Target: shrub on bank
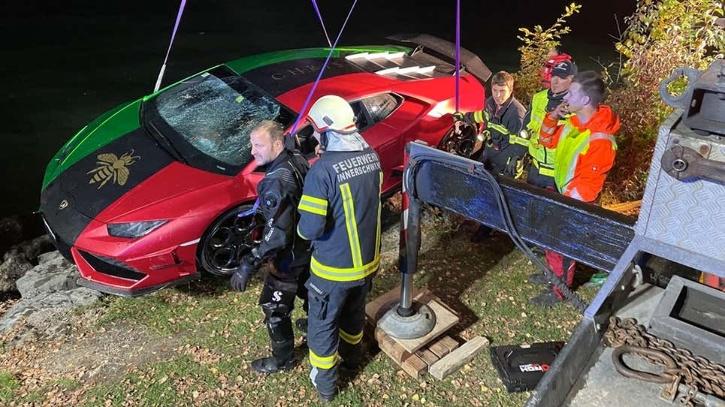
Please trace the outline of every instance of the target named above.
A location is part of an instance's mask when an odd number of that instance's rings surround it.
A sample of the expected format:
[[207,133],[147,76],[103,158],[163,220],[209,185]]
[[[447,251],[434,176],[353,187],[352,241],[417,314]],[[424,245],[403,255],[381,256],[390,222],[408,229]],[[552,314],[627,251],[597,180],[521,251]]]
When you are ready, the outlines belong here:
[[[672,110],[661,101],[659,94],[659,83],[670,75],[676,67],[686,66],[704,70],[716,58],[721,57],[725,51],[725,30],[716,26],[716,20],[723,15],[723,4],[716,0],[638,0],[634,13],[624,19],[624,30],[613,44],[620,56],[618,61],[602,67],[602,74],[608,86],[610,95],[607,101],[620,116],[622,125],[617,137],[619,149],[615,166],[606,183],[601,203],[619,202],[639,199],[642,197],[659,124]],[[540,71],[550,50],[559,47],[561,38],[572,31],[566,21],[581,10],[582,6],[571,2],[553,25],[545,29],[538,25],[532,29],[520,28],[520,68],[516,75],[516,97],[526,103],[533,94],[540,89]],[[687,85],[683,80],[675,83],[670,89],[675,94]],[[583,55],[575,55],[575,60],[581,60]]]

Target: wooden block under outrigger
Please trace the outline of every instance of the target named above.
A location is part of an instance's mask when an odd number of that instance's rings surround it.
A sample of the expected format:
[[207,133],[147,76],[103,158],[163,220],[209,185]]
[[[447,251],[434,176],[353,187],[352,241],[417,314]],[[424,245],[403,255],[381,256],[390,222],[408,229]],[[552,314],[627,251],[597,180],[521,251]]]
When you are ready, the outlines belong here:
[[[459,348],[459,343],[448,335],[437,339],[460,320],[458,316],[438,298],[426,289],[413,291],[413,297],[414,301],[428,305],[436,313],[436,324],[432,332],[420,338],[408,340],[394,338],[388,335],[381,329],[376,327],[377,321],[381,317],[398,302],[400,294],[400,287],[398,286],[375,299],[366,305],[366,311],[368,326],[374,330],[374,336],[381,350],[393,360],[396,364],[413,378],[420,379],[427,373],[431,372],[432,366],[437,366],[435,377],[439,380],[453,372],[470,359],[488,343],[485,338],[477,337]],[[461,348],[465,349],[456,351]]]

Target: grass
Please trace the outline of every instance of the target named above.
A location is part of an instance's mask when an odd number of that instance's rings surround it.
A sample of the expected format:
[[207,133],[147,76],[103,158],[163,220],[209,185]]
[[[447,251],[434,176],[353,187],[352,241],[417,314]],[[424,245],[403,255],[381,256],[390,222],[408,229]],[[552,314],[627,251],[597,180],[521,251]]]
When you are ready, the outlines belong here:
[[9,402],[13,397],[16,390],[20,387],[20,383],[12,374],[5,372],[0,372],[0,402]]
[[[119,376],[101,380],[78,381],[54,378],[41,385],[77,395],[78,404],[87,406],[128,405],[256,405],[264,406],[317,405],[316,394],[308,379],[309,368],[306,361],[291,371],[264,378],[251,371],[249,365],[252,360],[268,353],[268,338],[257,302],[262,283],[257,279],[245,294],[229,291],[225,280],[210,278],[184,286],[133,299],[109,297],[100,306],[100,316],[85,335],[122,323],[145,333],[143,343],[127,343],[135,347],[154,347],[161,353],[129,368]],[[560,305],[550,310],[530,306],[527,301],[541,290],[525,281],[532,268],[523,255],[513,249],[507,237],[499,235],[477,246],[468,242],[468,234],[455,231],[457,224],[434,217],[424,228],[423,250],[419,260],[420,272],[413,277],[416,287],[427,287],[460,315],[461,321],[449,334],[461,340],[478,335],[488,337],[493,345],[528,343],[551,340],[566,340],[579,320],[579,315],[570,305]],[[419,382],[406,375],[368,341],[365,366],[358,375],[341,381],[342,392],[332,405],[433,405],[512,406],[524,404],[528,393],[508,394],[499,379],[486,351],[441,382],[428,377]],[[397,268],[397,238],[384,241],[384,270],[377,276],[371,299],[389,290],[399,283]],[[22,402],[28,404],[53,404],[36,388],[7,375],[0,377],[0,401],[7,400],[21,388],[28,387]],[[584,289],[584,297],[592,297],[593,291]],[[301,345],[298,350],[301,357],[307,353]],[[303,313],[296,308],[295,318]]]
[[[192,395],[193,391],[216,389],[219,383],[212,369],[194,361],[190,356],[186,355],[158,364],[147,370],[129,374],[118,383],[103,384],[95,387],[86,395],[85,406],[96,406],[107,405],[107,400],[111,400],[111,405],[123,405],[127,402],[138,404],[171,405],[184,405],[192,401]],[[192,388],[196,390],[183,391]]]

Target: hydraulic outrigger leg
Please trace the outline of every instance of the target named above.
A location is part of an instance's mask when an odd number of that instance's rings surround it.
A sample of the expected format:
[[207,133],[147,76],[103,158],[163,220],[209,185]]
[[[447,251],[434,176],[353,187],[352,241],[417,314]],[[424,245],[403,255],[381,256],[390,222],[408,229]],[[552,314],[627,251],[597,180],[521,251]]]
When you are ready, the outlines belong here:
[[421,202],[415,198],[411,199],[407,191],[408,153],[407,147],[404,162],[406,170],[403,176],[402,207],[399,247],[399,266],[402,277],[400,301],[391,308],[378,322],[378,326],[391,337],[402,339],[412,339],[422,337],[432,331],[436,323],[436,315],[427,305],[414,302],[412,292],[412,275],[417,269],[417,257],[420,244],[420,218]]

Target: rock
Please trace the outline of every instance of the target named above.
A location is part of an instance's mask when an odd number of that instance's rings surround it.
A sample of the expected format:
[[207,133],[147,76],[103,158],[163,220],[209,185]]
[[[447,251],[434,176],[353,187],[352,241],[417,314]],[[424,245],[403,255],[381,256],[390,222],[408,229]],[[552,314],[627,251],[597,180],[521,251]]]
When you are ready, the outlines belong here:
[[[15,328],[15,337],[11,342],[10,346],[18,346],[28,341],[39,339],[53,339],[70,332],[71,324],[68,317],[68,312],[77,307],[91,305],[100,299],[103,293],[83,287],[79,287],[71,290],[43,294],[30,298],[23,298],[10,309],[0,320],[0,333]],[[22,321],[22,326],[18,323]]]
[[45,253],[40,254],[37,259],[37,263],[40,264],[48,263],[57,259],[64,259],[64,258],[60,252],[56,250],[57,251],[52,251]]
[[0,219],[0,255],[13,246],[18,244],[23,241],[32,239],[45,233],[47,233],[43,227],[39,215],[26,213]]
[[59,254],[51,258],[44,256],[42,264],[37,265],[16,281],[17,290],[19,291],[23,299],[30,298],[43,294],[47,294],[59,291],[66,291],[78,287],[76,283],[77,275],[75,266],[66,260]]
[[29,261],[32,263],[36,263],[39,255],[45,253],[50,252],[55,250],[54,243],[49,235],[45,234],[35,238],[29,241],[23,242],[17,246],[24,252],[27,259]]
[[4,314],[0,320],[0,333],[10,328],[19,320],[23,317],[31,314],[35,310],[30,306],[31,302],[19,301],[11,308]]
[[22,258],[23,260],[27,260],[24,253],[17,247],[13,247],[4,253],[2,258],[3,262],[8,260],[12,258]]
[[4,261],[0,266],[0,292],[17,291],[16,284],[17,280],[26,274],[26,272],[33,268],[32,264],[28,262],[24,254],[20,250],[14,249],[5,253],[3,257]]
[[[3,254],[3,262],[0,266],[0,292],[16,291],[16,281],[21,277],[29,270],[33,268],[33,263],[37,261],[40,254],[55,250],[50,236],[46,235],[42,235],[31,240],[23,242],[10,248],[8,251]],[[0,228],[4,227],[2,222],[13,218],[6,218],[0,221]],[[12,224],[5,223],[5,228],[12,228]]]
[[[15,335],[11,346],[17,346],[25,342],[40,338],[53,338],[68,332],[71,326],[67,315],[69,311],[77,307],[91,305],[104,295],[97,291],[84,287],[79,287],[76,283],[78,274],[74,265],[66,260],[58,251],[38,255],[39,264],[26,272],[15,284],[22,297],[19,301],[12,306],[0,319],[0,333],[14,328]],[[10,259],[24,258],[24,254],[18,249]],[[25,321],[21,326],[20,321]]]
[[86,287],[79,287],[66,293],[70,299],[74,307],[77,306],[86,306],[90,305],[94,303],[103,296],[103,293]]
[[66,331],[66,327],[60,326],[66,324],[62,317],[70,310],[77,307],[90,305],[96,302],[103,295],[99,292],[83,287],[79,287],[68,291],[51,293],[46,296],[28,302],[34,311],[30,313],[26,313],[26,324],[36,329],[39,333],[41,337],[48,338],[54,337],[55,335]]

